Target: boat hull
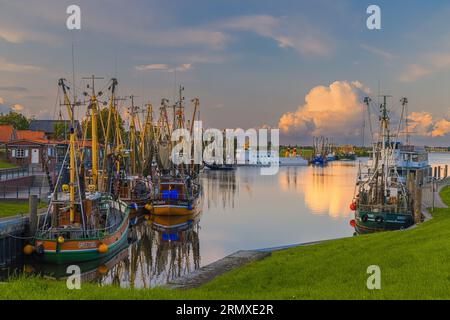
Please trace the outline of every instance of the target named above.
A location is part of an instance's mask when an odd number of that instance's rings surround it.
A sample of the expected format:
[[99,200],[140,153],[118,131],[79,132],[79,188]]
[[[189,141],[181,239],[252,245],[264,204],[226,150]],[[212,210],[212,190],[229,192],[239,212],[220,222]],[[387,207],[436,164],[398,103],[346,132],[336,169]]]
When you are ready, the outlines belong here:
[[231,171],[236,170],[236,166],[231,164],[224,164],[220,165],[216,164],[211,164],[204,162],[204,166],[210,170],[217,171]]
[[[70,239],[64,239],[64,243],[60,243],[55,239],[41,238],[37,237],[35,240],[35,258],[40,262],[47,263],[64,264],[78,262],[82,262],[100,259],[113,255],[119,251],[128,239],[129,225],[129,210],[125,203],[121,202],[117,207],[123,208],[125,216],[116,231],[101,237]],[[103,244],[107,245],[107,251],[102,254],[99,250],[99,246]]]
[[164,216],[180,216],[193,215],[199,212],[200,201],[198,197],[197,199],[190,201],[165,200],[152,201],[152,208],[151,213],[155,215]]
[[363,211],[357,210],[355,216],[355,223],[356,221],[355,229],[358,234],[363,234],[379,232],[388,231],[392,231],[405,229],[413,225],[413,218],[411,214],[389,213],[377,212]]

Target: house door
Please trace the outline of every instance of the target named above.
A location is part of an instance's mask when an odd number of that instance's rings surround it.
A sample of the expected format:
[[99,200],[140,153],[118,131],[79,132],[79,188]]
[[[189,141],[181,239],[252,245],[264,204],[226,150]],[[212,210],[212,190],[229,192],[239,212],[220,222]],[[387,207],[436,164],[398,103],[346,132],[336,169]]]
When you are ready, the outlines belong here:
[[31,159],[31,163],[34,164],[38,164],[39,162],[39,149],[32,149]]

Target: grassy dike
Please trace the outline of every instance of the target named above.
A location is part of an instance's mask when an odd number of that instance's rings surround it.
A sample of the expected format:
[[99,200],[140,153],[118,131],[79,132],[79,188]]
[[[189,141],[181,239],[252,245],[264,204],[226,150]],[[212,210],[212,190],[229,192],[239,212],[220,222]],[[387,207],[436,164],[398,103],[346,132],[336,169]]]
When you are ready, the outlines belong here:
[[[383,233],[331,241],[311,246],[299,247],[274,253],[272,257],[251,264],[223,275],[198,289],[183,291],[157,289],[145,290],[122,289],[114,287],[102,287],[92,284],[83,284],[82,290],[69,291],[65,288],[65,283],[35,278],[23,278],[4,284],[0,284],[0,299],[450,299],[450,209],[435,209],[433,219],[409,231]],[[381,290],[368,290],[365,285],[368,277],[367,267],[371,265],[378,265],[381,270]],[[450,186],[441,190],[441,197],[446,204],[450,205]]]
[[[27,200],[18,200],[16,201],[1,201],[0,204],[0,218],[3,218],[15,216],[21,214],[27,214],[29,211],[29,201]],[[43,208],[47,205],[43,202],[39,202],[38,206],[39,210],[41,208]]]

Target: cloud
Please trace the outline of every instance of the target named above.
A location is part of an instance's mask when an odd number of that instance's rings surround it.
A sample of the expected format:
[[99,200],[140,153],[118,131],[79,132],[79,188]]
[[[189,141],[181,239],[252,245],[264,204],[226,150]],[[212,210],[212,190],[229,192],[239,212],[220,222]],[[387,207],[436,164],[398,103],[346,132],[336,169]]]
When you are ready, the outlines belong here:
[[150,64],[146,65],[140,65],[135,67],[136,70],[141,71],[158,70],[168,70],[169,68],[170,67],[166,64]]
[[439,137],[446,136],[449,132],[450,134],[450,121],[449,121],[446,119],[441,119],[437,121],[436,120],[434,127],[433,126],[432,136],[435,137]]
[[168,64],[154,64],[140,65],[135,67],[136,70],[141,71],[160,71],[175,72],[173,71],[181,72],[185,72],[191,70],[194,66],[190,63],[185,63],[176,67],[170,68]]
[[378,48],[377,48],[363,44],[360,46],[367,51],[380,57],[386,60],[391,60],[395,58],[395,57],[396,56],[391,53]]
[[23,38],[21,34],[1,28],[0,29],[0,40],[15,44],[21,43],[23,42]]
[[430,53],[423,56],[424,64],[411,64],[406,67],[403,71],[398,78],[399,81],[404,82],[413,82],[431,74],[445,70],[450,69],[450,53]]
[[23,105],[18,104],[14,104],[11,108],[12,111],[17,112],[21,112],[25,109]]
[[28,89],[24,87],[12,86],[0,86],[0,91],[15,92],[27,92],[28,90]]
[[427,112],[412,112],[408,117],[408,132],[410,132],[420,136],[431,136],[431,133],[433,129],[433,117],[431,113]]
[[185,72],[191,70],[193,67],[193,65],[189,63],[184,63],[186,64],[182,64],[177,67],[173,69],[169,70],[169,72],[175,72],[173,71],[181,72]]
[[284,114],[280,117],[278,125],[282,133],[289,136],[315,136],[324,135],[329,136],[338,135],[342,137],[354,137],[360,135],[362,123],[363,101],[363,97],[370,92],[361,82],[336,81],[328,86],[318,86],[311,89],[305,98],[305,103],[298,108],[296,112],[289,112]]
[[43,69],[41,67],[33,66],[35,65],[19,64],[13,63],[8,61],[4,58],[0,57],[0,71],[9,72],[35,72],[40,71]]
[[401,82],[413,82],[422,78],[432,73],[432,70],[423,66],[416,64],[411,64],[399,75],[398,80]]
[[408,117],[408,131],[415,135],[425,137],[442,137],[448,135],[450,132],[450,121],[444,118],[439,119],[435,119],[431,113],[427,112],[412,112]]
[[326,42],[320,39],[318,35],[313,32],[310,27],[304,23],[299,22],[295,25],[284,18],[278,18],[268,15],[248,15],[230,19],[222,23],[221,27],[225,29],[243,31],[254,32],[260,36],[274,40],[280,48],[291,48],[305,55],[319,55],[323,56],[329,54],[330,49]]
[[5,101],[1,96],[0,98],[0,105],[2,105],[6,102]]

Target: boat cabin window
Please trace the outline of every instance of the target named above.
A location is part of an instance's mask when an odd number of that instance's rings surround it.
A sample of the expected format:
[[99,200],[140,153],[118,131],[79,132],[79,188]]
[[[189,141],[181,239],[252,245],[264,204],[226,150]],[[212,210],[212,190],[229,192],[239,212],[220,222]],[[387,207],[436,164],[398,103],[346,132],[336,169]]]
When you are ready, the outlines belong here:
[[184,197],[184,184],[161,184],[161,191],[162,199],[183,199]]

